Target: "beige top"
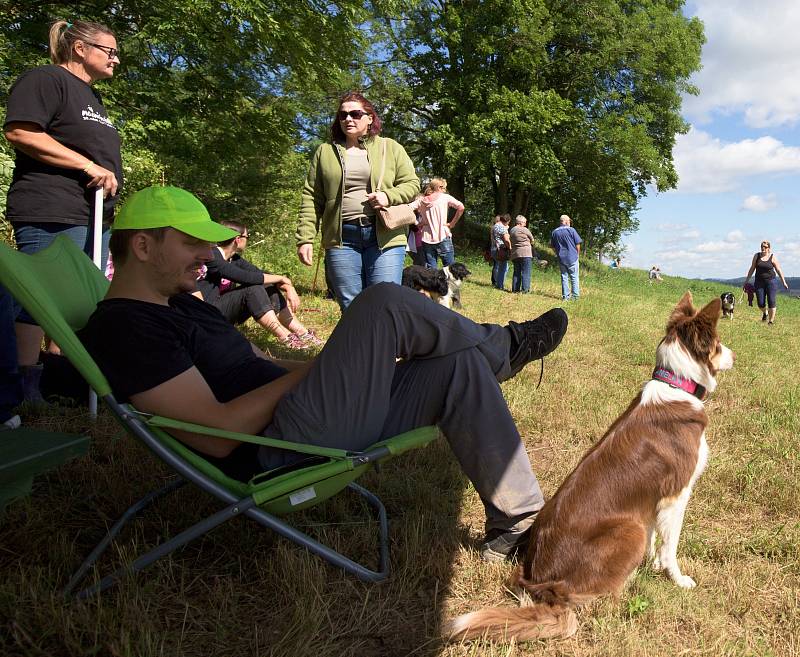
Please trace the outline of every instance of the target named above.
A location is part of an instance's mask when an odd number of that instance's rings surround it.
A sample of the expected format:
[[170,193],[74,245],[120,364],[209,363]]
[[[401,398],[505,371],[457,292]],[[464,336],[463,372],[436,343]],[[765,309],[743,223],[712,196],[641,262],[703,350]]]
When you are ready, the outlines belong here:
[[510,259],[525,257],[533,257],[532,246],[534,237],[528,228],[520,225],[516,225],[510,230],[509,234],[511,245]]
[[345,151],[344,172],[344,185],[342,203],[342,220],[346,222],[365,216],[374,216],[374,209],[368,204],[366,199],[370,183],[370,167],[366,149],[350,149]]

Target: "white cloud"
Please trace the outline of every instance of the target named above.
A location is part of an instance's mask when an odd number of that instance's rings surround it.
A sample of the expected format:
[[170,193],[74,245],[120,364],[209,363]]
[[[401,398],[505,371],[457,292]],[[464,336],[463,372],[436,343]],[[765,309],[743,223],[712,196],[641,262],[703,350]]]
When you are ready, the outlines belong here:
[[690,228],[688,224],[682,224],[662,223],[657,226],[658,231],[671,232],[683,230]]
[[694,249],[694,251],[700,253],[712,253],[729,252],[740,249],[740,245],[737,243],[725,241],[714,241],[698,244]]
[[744,235],[742,231],[737,229],[733,231],[729,232],[726,238],[726,241],[731,242],[740,242],[744,240]]
[[762,213],[766,212],[777,207],[778,203],[775,194],[770,194],[766,196],[754,195],[747,196],[743,201],[740,210]]
[[748,125],[757,128],[795,124],[800,118],[800,78],[796,71],[796,64],[800,57],[800,3],[794,0],[696,0],[696,15],[703,21],[707,40],[702,53],[703,69],[692,78],[701,92],[700,96],[685,98],[684,111],[694,122],[705,123],[715,114],[725,115],[741,111]]
[[770,136],[727,143],[703,131],[693,128],[687,134],[678,136],[674,152],[674,160],[679,177],[678,192],[714,194],[734,190],[744,178],[756,175],[800,174],[800,148],[786,145]]
[[699,261],[701,257],[699,254],[683,249],[672,250],[658,251],[657,255],[661,260],[668,261],[680,261],[692,263]]

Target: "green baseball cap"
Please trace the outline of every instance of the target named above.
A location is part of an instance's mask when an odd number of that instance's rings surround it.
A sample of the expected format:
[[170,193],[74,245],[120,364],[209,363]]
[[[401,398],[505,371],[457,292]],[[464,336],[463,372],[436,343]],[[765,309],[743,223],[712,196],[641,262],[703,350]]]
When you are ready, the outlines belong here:
[[220,225],[212,220],[207,210],[200,200],[188,191],[173,186],[151,186],[136,192],[127,199],[117,215],[113,224],[113,230],[147,229],[151,228],[170,227],[196,238],[213,243],[229,240],[239,234],[236,230]]

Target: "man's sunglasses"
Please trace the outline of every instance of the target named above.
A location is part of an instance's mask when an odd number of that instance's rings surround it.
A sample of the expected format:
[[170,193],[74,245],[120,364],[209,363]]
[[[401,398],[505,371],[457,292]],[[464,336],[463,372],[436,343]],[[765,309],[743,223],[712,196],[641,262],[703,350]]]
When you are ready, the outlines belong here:
[[339,121],[345,121],[349,117],[350,117],[357,121],[363,117],[369,115],[369,113],[361,110],[354,110],[350,111],[338,111],[337,114]]
[[113,59],[117,57],[120,51],[116,48],[94,43],[87,43],[87,45],[97,48],[106,53],[109,59]]

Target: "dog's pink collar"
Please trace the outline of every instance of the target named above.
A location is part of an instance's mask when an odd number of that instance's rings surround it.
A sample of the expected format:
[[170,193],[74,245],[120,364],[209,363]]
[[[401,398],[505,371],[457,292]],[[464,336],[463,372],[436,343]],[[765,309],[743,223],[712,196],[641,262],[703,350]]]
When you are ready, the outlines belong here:
[[705,387],[690,379],[682,377],[672,371],[665,368],[656,367],[652,375],[652,379],[666,383],[675,388],[681,389],[693,395],[702,400],[705,396]]

